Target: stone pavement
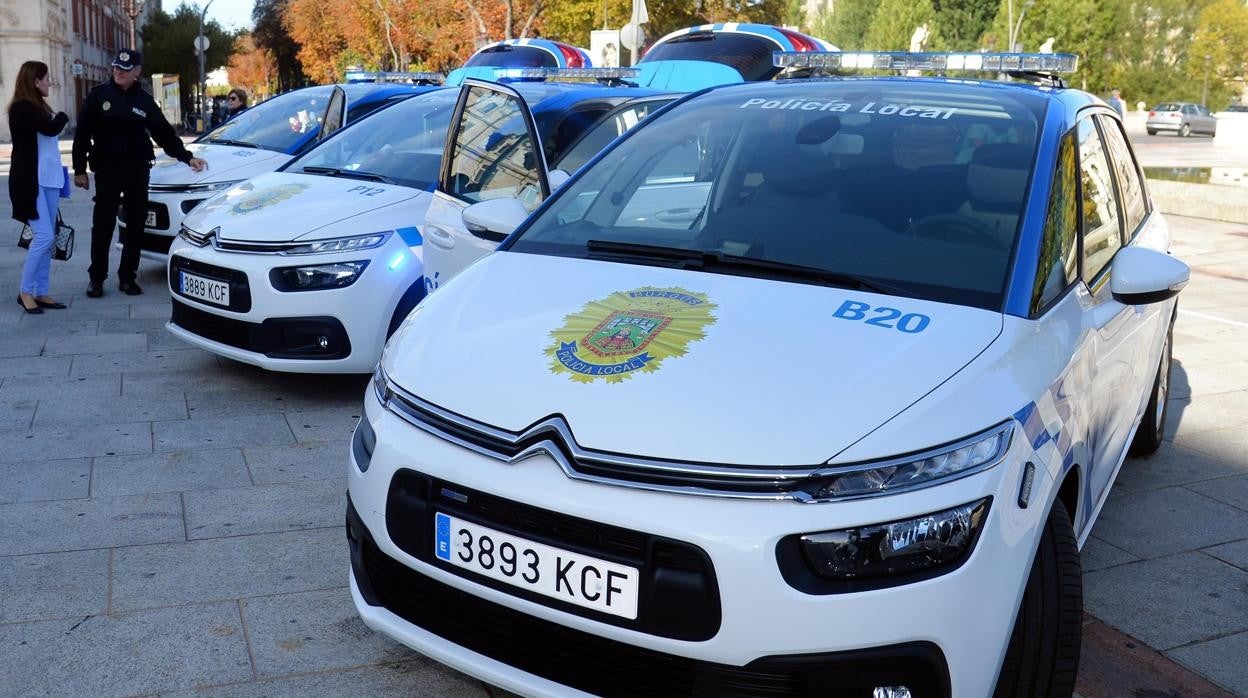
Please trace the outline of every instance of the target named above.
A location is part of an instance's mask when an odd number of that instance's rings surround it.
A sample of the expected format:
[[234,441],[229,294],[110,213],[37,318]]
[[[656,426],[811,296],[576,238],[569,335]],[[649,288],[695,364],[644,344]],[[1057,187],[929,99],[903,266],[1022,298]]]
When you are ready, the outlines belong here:
[[[53,265],[52,293],[72,307],[28,317],[10,300],[0,304],[0,695],[149,695],[488,696],[503,692],[443,667],[367,630],[354,614],[347,588],[348,562],[343,530],[346,450],[367,378],[290,376],[266,373],[184,346],[162,329],[170,307],[160,266],[145,261],[140,280],[147,292],[137,298],[119,294],[111,278],[104,299],[85,299],[90,199],[77,189],[65,215],[80,235],[74,260]],[[1174,389],[1169,440],[1154,457],[1128,461],[1084,555],[1088,617],[1080,695],[1248,696],[1248,692],[1248,495],[1248,227],[1173,218],[1177,252],[1196,267],[1176,329]],[[0,287],[14,298],[24,253],[14,246],[18,224],[0,220]]]

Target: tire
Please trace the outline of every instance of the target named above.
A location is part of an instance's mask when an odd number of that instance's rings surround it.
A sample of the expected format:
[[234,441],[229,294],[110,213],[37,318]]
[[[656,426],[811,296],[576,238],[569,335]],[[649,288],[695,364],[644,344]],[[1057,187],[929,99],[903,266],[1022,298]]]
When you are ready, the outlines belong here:
[[1147,129],[1147,134],[1150,136],[1154,136],[1158,133],[1156,129]]
[[1055,501],[1049,513],[1023,596],[994,694],[998,698],[1069,698],[1073,693],[1079,665],[1082,634],[1082,586],[1080,558],[1076,536],[1068,513],[1060,499]]
[[1129,450],[1130,454],[1136,456],[1150,455],[1158,450],[1163,439],[1168,411],[1168,401],[1172,355],[1172,322],[1166,335],[1152,392]]
[[1190,125],[1185,123],[1186,124],[1182,124],[1178,133],[1179,137],[1189,137],[1191,134],[1191,130]]

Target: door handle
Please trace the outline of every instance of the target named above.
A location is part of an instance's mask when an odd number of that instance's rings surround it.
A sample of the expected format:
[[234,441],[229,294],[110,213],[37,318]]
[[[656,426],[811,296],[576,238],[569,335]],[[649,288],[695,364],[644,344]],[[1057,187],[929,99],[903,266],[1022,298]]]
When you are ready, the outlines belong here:
[[450,250],[454,248],[455,244],[455,239],[449,232],[439,227],[431,226],[427,226],[426,233],[428,240],[434,245],[443,249]]

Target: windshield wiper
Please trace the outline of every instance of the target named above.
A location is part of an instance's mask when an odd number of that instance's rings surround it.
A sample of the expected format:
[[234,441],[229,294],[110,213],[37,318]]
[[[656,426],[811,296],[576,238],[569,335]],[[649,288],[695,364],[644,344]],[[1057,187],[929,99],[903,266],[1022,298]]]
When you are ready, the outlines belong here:
[[216,138],[211,138],[206,140],[206,142],[210,143],[227,145],[248,148],[261,148],[258,144],[239,140]]
[[675,262],[678,268],[720,273],[732,271],[750,273],[764,278],[793,279],[825,285],[864,290],[883,294],[914,297],[913,293],[896,287],[858,276],[795,264],[694,249],[602,240],[590,240],[585,244],[592,257],[597,253],[618,257],[622,256],[637,259]]
[[348,170],[339,168],[320,166],[305,166],[301,168],[301,172],[331,176],[358,179],[379,182],[389,184],[396,184],[393,180],[381,174],[359,171]]

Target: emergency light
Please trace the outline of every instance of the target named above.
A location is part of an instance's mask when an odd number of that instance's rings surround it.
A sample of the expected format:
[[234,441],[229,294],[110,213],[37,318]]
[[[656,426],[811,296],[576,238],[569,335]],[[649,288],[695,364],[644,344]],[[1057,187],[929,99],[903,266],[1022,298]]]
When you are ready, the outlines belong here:
[[499,68],[495,70],[495,77],[499,79],[539,79],[562,80],[612,80],[637,79],[640,75],[640,70],[636,68],[624,67],[614,68]]
[[775,51],[773,55],[773,65],[781,68],[835,70],[869,69],[903,71],[910,70],[943,72],[947,71],[1049,73],[1067,73],[1076,71],[1079,57],[1075,54],[1005,53],[872,52],[808,51]]
[[387,82],[425,84],[442,84],[445,80],[445,74],[438,72],[409,72],[375,71],[348,71],[345,75],[346,82]]

